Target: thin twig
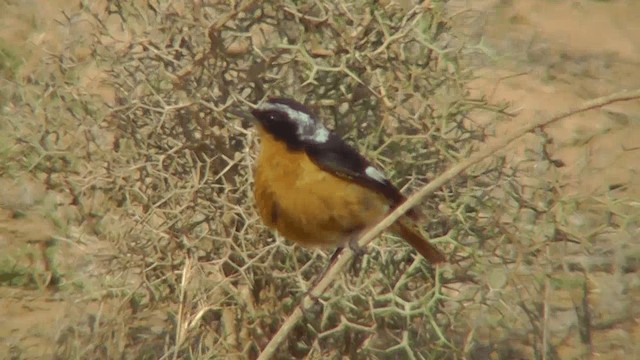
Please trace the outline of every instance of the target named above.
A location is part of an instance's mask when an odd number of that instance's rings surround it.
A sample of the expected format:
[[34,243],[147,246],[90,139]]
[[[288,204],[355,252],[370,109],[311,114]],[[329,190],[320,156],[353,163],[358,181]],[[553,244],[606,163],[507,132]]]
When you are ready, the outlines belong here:
[[[632,91],[623,91],[588,101],[580,106],[547,119],[543,119],[524,123],[520,129],[499,139],[493,144],[488,145],[474,155],[452,167],[415,193],[374,227],[361,236],[358,242],[359,246],[365,246],[407,211],[429,195],[470,167],[494,155],[498,152],[505,149],[510,143],[531,131],[537,128],[542,127],[576,114],[608,105],[617,102],[635,100],[640,100],[640,88]],[[348,263],[353,255],[352,251],[344,251],[342,255],[329,270],[326,274],[304,298],[283,324],[261,353],[257,360],[271,359],[278,348],[302,317],[302,309],[307,308],[313,305],[314,299],[319,297],[329,286]]]
[[[551,353],[551,346],[550,342],[551,338],[550,331],[550,325],[551,321],[550,314],[551,304],[550,306],[551,296],[551,282],[549,276],[545,276],[543,284],[544,288],[544,293],[542,330],[542,360],[548,360]],[[548,268],[546,274],[549,274],[551,271],[551,267],[549,263],[546,268]],[[547,256],[550,256],[551,251],[547,246]]]
[[185,263],[183,267],[180,286],[180,300],[176,322],[175,341],[172,357],[173,360],[177,359],[179,355],[179,351],[185,339],[189,324],[187,312],[187,287],[190,280],[192,268],[191,265],[191,260],[188,255],[185,259]]

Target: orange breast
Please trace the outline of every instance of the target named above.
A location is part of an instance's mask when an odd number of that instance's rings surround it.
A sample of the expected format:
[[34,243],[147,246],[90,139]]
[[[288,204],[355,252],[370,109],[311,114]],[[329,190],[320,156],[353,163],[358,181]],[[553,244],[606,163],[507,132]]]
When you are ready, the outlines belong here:
[[260,131],[261,149],[256,166],[254,194],[258,213],[266,225],[276,230],[287,239],[309,246],[329,246],[343,243],[353,234],[376,222],[388,212],[389,204],[385,198],[357,184],[345,180],[322,170],[313,163],[303,151],[293,152],[287,149],[285,144],[277,141],[264,131]]

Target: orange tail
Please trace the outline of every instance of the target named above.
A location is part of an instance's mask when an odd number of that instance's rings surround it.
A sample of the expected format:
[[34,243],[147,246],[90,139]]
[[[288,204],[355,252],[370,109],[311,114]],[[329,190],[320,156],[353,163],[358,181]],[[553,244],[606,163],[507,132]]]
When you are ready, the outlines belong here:
[[392,226],[392,230],[402,237],[426,259],[433,264],[437,264],[445,261],[446,260],[444,255],[415,229],[413,229],[410,225],[406,224],[406,220],[401,218]]

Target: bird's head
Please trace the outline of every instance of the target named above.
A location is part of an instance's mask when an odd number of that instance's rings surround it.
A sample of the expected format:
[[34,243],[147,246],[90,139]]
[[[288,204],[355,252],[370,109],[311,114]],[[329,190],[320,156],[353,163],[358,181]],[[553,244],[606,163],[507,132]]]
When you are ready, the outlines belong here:
[[320,144],[325,142],[329,139],[330,131],[319,121],[314,116],[305,106],[295,100],[284,98],[271,98],[258,105],[251,113],[256,119],[261,128],[276,139],[285,142],[290,148],[302,148],[306,144]]

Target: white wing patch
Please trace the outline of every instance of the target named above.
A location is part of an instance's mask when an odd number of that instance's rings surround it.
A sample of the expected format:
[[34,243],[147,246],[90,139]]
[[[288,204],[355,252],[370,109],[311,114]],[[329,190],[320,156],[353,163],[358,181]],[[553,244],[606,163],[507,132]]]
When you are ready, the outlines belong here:
[[317,143],[322,143],[326,142],[329,138],[330,131],[321,125],[320,127],[317,127],[313,135],[309,137],[303,137],[313,141]]
[[383,173],[378,170],[372,166],[368,166],[365,170],[365,174],[369,177],[381,183],[385,183],[387,180]]
[[307,113],[293,109],[289,106],[284,104],[265,102],[257,108],[264,111],[274,110],[286,113],[290,119],[298,124],[297,133],[301,140],[309,140],[318,143],[325,143],[329,138],[330,132],[325,126],[317,121]]

